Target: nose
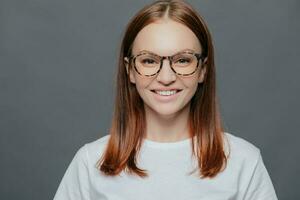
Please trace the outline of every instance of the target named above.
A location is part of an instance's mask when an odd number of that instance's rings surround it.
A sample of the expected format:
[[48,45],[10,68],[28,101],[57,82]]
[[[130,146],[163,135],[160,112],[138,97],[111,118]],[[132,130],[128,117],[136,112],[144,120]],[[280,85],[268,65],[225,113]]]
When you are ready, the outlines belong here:
[[170,65],[171,64],[169,60],[167,59],[163,59],[162,63],[162,67],[156,78],[158,82],[160,82],[165,85],[168,85],[172,83],[176,80],[176,75],[174,71],[172,69]]

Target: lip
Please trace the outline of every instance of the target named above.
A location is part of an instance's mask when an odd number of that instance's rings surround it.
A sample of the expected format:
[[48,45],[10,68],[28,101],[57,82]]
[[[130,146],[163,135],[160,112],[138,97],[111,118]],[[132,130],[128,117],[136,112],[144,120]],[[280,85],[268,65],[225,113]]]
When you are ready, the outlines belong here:
[[162,91],[175,90],[181,90],[183,89],[175,88],[158,88],[154,89],[151,89],[151,91],[158,90],[158,91]]
[[[178,91],[173,95],[167,96],[163,96],[158,94],[153,90],[151,90],[151,92],[156,100],[160,102],[166,103],[169,102],[173,101],[179,96],[182,91],[182,89],[166,89],[169,90],[180,90]],[[155,89],[158,90],[163,90],[161,89]]]

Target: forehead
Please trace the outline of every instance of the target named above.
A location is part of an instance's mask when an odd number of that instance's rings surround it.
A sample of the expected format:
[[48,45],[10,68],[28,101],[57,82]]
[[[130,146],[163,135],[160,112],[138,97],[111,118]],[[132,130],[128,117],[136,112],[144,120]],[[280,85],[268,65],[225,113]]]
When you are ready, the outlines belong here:
[[134,41],[133,46],[132,53],[135,54],[143,50],[150,51],[163,56],[171,55],[183,50],[189,49],[197,52],[201,52],[201,46],[199,41],[195,34],[186,26],[178,22],[172,21],[174,20],[160,20],[152,23],[144,27],[137,35]]

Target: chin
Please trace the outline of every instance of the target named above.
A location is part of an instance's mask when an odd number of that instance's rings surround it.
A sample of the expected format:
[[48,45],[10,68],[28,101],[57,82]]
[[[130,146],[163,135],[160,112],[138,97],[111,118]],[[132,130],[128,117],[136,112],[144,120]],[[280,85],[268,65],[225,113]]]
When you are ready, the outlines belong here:
[[157,115],[164,117],[172,117],[178,114],[179,114],[180,111],[183,111],[184,108],[180,108],[173,104],[173,105],[158,106],[153,106],[155,107],[149,106],[147,106],[151,111],[152,112]]
[[160,110],[156,112],[159,116],[168,117],[172,117],[177,114],[177,112],[173,110],[168,110],[162,111],[164,110]]

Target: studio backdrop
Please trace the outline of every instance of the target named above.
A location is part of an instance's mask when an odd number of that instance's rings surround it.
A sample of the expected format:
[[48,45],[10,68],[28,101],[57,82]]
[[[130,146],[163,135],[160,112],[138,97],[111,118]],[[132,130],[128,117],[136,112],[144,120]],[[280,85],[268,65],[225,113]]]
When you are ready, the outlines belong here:
[[[77,150],[83,145],[107,134],[110,126],[112,117],[117,63],[119,47],[126,24],[136,11],[151,1],[141,0],[137,1],[63,0],[0,0],[0,142],[1,168],[0,199],[11,200],[15,199],[32,200],[52,199],[66,169]],[[272,180],[279,199],[284,200],[293,200],[300,199],[299,162],[300,155],[299,144],[300,139],[299,128],[299,82],[300,68],[299,64],[300,28],[300,0],[264,0],[222,1],[189,0],[189,2],[201,13],[210,28],[214,43],[216,60],[217,78],[217,91],[220,102],[222,117],[226,131],[243,138],[260,148],[265,164]]]

